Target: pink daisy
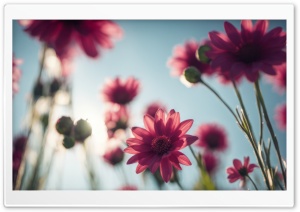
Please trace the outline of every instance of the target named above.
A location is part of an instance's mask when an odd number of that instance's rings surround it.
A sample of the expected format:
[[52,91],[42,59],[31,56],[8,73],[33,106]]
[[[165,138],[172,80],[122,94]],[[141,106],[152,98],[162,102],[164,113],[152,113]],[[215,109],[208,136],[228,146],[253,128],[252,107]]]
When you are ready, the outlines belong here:
[[156,113],[158,109],[162,109],[165,113],[166,109],[166,108],[162,103],[158,102],[154,102],[150,104],[149,104],[146,109],[145,112],[145,114],[149,114],[148,115],[153,117],[154,118]]
[[275,110],[275,114],[274,119],[276,120],[277,126],[279,129],[285,131],[286,129],[286,119],[287,119],[286,117],[287,113],[286,108],[286,104],[281,104],[283,105],[278,105]]
[[225,130],[222,126],[215,123],[211,123],[213,124],[203,124],[199,126],[196,132],[196,134],[199,138],[199,140],[196,144],[197,146],[205,148],[206,150],[213,151],[223,151],[227,148],[228,144],[226,131]]
[[283,93],[286,89],[286,77],[287,79],[286,72],[286,63],[281,64],[283,65],[277,66],[276,67],[276,75],[272,76],[267,75],[267,80],[274,85],[274,86],[279,93]]
[[257,164],[249,164],[249,160],[250,161],[249,157],[244,157],[244,164],[242,164],[242,162],[240,160],[236,159],[233,160],[233,165],[235,166],[227,168],[226,172],[227,170],[228,177],[227,177],[230,183],[236,182],[237,180],[241,180],[241,185],[244,185],[245,181],[245,179],[248,175],[249,173],[253,172],[254,168],[259,166],[255,165]]
[[13,55],[12,71],[12,86],[13,94],[16,94],[19,90],[19,81],[21,77],[21,71],[18,66],[22,64],[22,60],[18,59],[16,59]]
[[173,172],[172,166],[179,170],[182,169],[180,165],[181,164],[189,166],[191,163],[187,156],[178,151],[195,142],[198,138],[194,136],[186,134],[193,124],[193,120],[191,119],[180,122],[180,114],[173,109],[166,115],[160,108],[156,113],[155,118],[148,115],[144,115],[144,124],[146,129],[138,127],[133,127],[132,132],[135,138],[129,138],[126,142],[129,146],[123,151],[130,154],[135,154],[127,162],[127,164],[138,163],[136,170],[137,174],[142,172],[148,168],[153,174],[160,166],[160,173],[164,181],[169,182]]
[[103,91],[102,89],[102,94],[104,101],[121,105],[125,105],[129,103],[136,97],[138,93],[140,88],[140,84],[138,80],[132,77],[130,77],[126,80],[122,81],[119,77],[116,77],[116,78],[107,82],[104,86]]
[[209,152],[205,152],[202,156],[203,163],[206,169],[206,170],[209,174],[213,174],[213,173],[216,169],[218,165],[218,161],[219,162],[215,155]]
[[108,163],[114,166],[115,165],[116,165],[122,162],[122,161],[124,157],[124,153],[122,149],[120,147],[116,146],[113,148],[108,148],[103,156],[103,157],[107,163]]
[[210,32],[209,36],[211,43],[212,50],[206,53],[209,58],[212,59],[211,63],[211,67],[215,70],[225,75],[230,77],[230,79],[235,80],[242,75],[245,75],[248,80],[252,82],[256,81],[258,78],[260,70],[261,71],[269,75],[275,75],[276,71],[274,66],[280,65],[286,61],[286,54],[285,50],[286,44],[286,33],[282,31],[282,27],[277,27],[268,32],[267,29],[270,22],[263,20],[258,20],[254,26],[252,26],[252,20],[243,20],[241,23],[241,31],[237,30],[231,23],[227,22],[224,23],[226,34],[214,31]]
[[108,49],[113,47],[112,38],[120,38],[122,35],[122,31],[120,27],[114,22],[106,20],[34,20],[26,23],[25,31],[31,35],[31,36],[35,37],[51,46],[53,46],[55,50],[59,51],[63,51],[69,47],[74,44],[78,44],[85,53],[90,57],[95,58],[99,56],[98,46]]
[[108,136],[110,138],[114,137],[115,133],[119,130],[126,130],[128,126],[129,116],[127,108],[125,106],[115,105],[113,106],[115,107],[110,107],[110,109],[105,112],[105,124],[107,128]]
[[198,49],[201,45],[207,45],[208,41],[206,40],[202,42],[197,42],[194,40],[189,40],[183,45],[176,45],[173,51],[173,56],[168,60],[167,65],[172,69],[171,74],[174,76],[181,76],[186,68],[192,66],[198,69],[201,73],[205,74],[210,75],[214,72],[213,71],[208,63],[203,63],[198,60],[196,56],[196,53]]

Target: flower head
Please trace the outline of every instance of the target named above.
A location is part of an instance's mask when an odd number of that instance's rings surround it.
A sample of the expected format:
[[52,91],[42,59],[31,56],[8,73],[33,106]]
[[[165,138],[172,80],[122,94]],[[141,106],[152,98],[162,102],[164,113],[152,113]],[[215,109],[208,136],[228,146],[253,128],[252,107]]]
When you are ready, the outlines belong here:
[[140,85],[140,84],[138,80],[132,77],[130,77],[126,80],[122,81],[119,77],[116,77],[116,78],[107,82],[104,86],[103,91],[102,89],[102,94],[104,101],[121,105],[125,105],[131,102],[137,95],[139,91]]
[[213,151],[223,151],[227,148],[228,144],[226,132],[224,128],[220,125],[214,123],[212,124],[203,124],[199,126],[196,132],[196,134],[199,138],[199,142],[196,143],[197,146],[205,148],[206,150]]
[[155,102],[150,103],[152,104],[147,105],[146,109],[144,113],[145,114],[146,114],[154,118],[155,118],[155,115],[158,110],[158,109],[162,109],[165,113],[166,111],[166,107],[161,103],[157,101]]
[[98,46],[108,49],[113,47],[112,38],[120,38],[122,35],[122,31],[120,27],[114,22],[106,20],[33,20],[26,23],[25,27],[25,31],[31,35],[46,43],[50,46],[53,46],[56,51],[64,51],[70,47],[75,44],[79,46],[89,57],[95,58],[99,56]]
[[286,89],[286,82],[287,78],[286,74],[286,63],[281,64],[283,65],[276,66],[276,75],[272,76],[267,75],[267,81],[268,81],[273,84],[275,88],[279,93],[283,93]]
[[180,165],[181,164],[189,166],[191,163],[187,156],[178,151],[195,142],[198,138],[194,136],[186,134],[191,127],[193,123],[191,119],[180,122],[180,114],[173,109],[166,115],[160,108],[156,113],[154,118],[149,115],[144,115],[144,122],[145,128],[133,127],[132,132],[135,138],[129,138],[126,142],[129,146],[123,151],[130,154],[135,154],[127,162],[127,164],[138,163],[136,170],[137,174],[142,172],[148,168],[153,174],[160,166],[160,173],[164,181],[169,182],[173,172],[172,166],[179,170],[182,169]]
[[19,90],[19,81],[21,77],[21,71],[18,66],[22,64],[22,60],[18,59],[16,59],[13,55],[12,71],[12,86],[13,94],[16,94]]
[[228,179],[230,183],[236,182],[236,181],[240,179],[243,186],[245,179],[248,175],[249,173],[253,172],[254,168],[259,166],[255,165],[257,164],[249,164],[250,159],[248,158],[250,157],[244,157],[244,164],[242,164],[242,162],[240,160],[236,159],[233,160],[233,165],[235,166],[227,168]]
[[105,124],[107,128],[108,136],[110,138],[114,137],[115,133],[120,130],[126,130],[128,126],[129,116],[129,115],[127,108],[125,106],[115,105],[114,106],[109,108],[110,109],[105,112]]
[[209,152],[205,152],[202,156],[203,163],[206,169],[206,171],[210,174],[214,173],[214,171],[215,171],[217,167],[219,162],[215,155]]
[[118,146],[114,146],[113,148],[108,148],[103,156],[103,157],[105,160],[105,161],[114,166],[115,165],[116,165],[122,162],[124,157],[124,153],[122,149]]
[[280,65],[286,61],[286,54],[285,50],[286,44],[286,33],[282,31],[282,27],[277,27],[268,32],[267,30],[269,22],[264,20],[260,20],[253,26],[251,20],[243,20],[241,23],[241,32],[230,23],[226,21],[224,24],[226,34],[214,31],[210,32],[209,35],[212,50],[205,54],[211,59],[211,67],[232,80],[235,80],[244,74],[251,83],[258,79],[259,73],[261,71],[269,75],[275,75],[276,73],[275,66]]
[[275,117],[274,117],[276,121],[277,125],[277,127],[281,130],[285,131],[286,129],[286,121],[287,117],[286,119],[287,113],[286,108],[286,104],[281,104],[283,105],[278,105],[275,110]]
[[208,63],[204,63],[199,61],[196,56],[196,53],[200,45],[206,45],[209,41],[197,42],[194,40],[189,40],[183,45],[176,45],[173,51],[173,56],[168,60],[167,65],[172,69],[171,74],[174,76],[181,76],[186,68],[189,67],[194,67],[199,70],[202,74],[210,75],[214,72],[213,71]]
[[74,136],[75,140],[80,142],[84,142],[86,138],[88,138],[92,133],[92,129],[90,125],[86,120],[81,119],[77,121],[74,127]]

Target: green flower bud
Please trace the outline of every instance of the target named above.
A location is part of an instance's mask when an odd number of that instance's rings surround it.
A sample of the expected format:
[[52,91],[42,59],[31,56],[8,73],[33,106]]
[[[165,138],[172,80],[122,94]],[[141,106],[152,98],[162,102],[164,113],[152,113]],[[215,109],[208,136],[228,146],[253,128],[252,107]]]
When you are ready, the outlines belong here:
[[203,63],[208,64],[210,61],[210,59],[206,56],[206,52],[212,49],[211,48],[211,47],[207,45],[203,45],[199,47],[196,53],[196,56],[199,61]]
[[58,120],[56,124],[56,128],[57,132],[59,132],[61,134],[66,135],[70,135],[72,131],[73,127],[73,122],[71,118],[69,117],[63,116],[59,119]]
[[184,76],[187,81],[194,84],[195,83],[197,83],[201,81],[201,74],[199,70],[198,70],[194,67],[189,67],[185,69],[184,72]]
[[71,148],[75,145],[75,141],[73,137],[67,136],[65,136],[63,140],[63,145],[66,149],[70,149]]
[[74,128],[74,136],[76,141],[79,141],[84,142],[85,139],[91,135],[92,131],[92,129],[90,125],[86,120],[80,119],[76,124]]

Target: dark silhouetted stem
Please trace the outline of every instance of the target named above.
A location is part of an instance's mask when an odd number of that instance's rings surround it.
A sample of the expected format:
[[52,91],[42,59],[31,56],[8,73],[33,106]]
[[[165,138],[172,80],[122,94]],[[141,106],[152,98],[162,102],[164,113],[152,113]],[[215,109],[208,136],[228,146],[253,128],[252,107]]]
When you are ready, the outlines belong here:
[[256,190],[258,190],[256,185],[249,175],[247,175],[247,177],[252,183]]

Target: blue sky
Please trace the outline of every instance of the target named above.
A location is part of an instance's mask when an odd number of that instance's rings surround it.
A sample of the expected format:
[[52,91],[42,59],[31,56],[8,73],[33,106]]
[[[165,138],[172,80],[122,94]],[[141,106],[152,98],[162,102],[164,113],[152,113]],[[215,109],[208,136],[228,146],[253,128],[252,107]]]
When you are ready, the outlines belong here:
[[[91,120],[94,132],[100,132],[103,125],[102,117],[104,110],[103,103],[98,92],[107,78],[134,76],[141,81],[142,87],[140,93],[130,106],[133,119],[131,120],[132,126],[143,126],[142,116],[146,105],[151,102],[158,100],[165,104],[168,109],[174,109],[180,112],[181,120],[194,118],[194,124],[189,133],[193,134],[198,126],[203,123],[216,122],[224,126],[228,134],[229,146],[228,150],[220,156],[222,162],[215,176],[217,184],[221,189],[237,189],[239,184],[229,184],[226,179],[225,168],[232,165],[233,158],[241,159],[245,156],[250,156],[250,162],[256,162],[253,152],[243,133],[238,128],[231,115],[219,101],[204,87],[200,85],[192,88],[187,88],[176,78],[170,76],[170,70],[166,65],[167,60],[172,54],[173,47],[178,44],[182,44],[189,39],[201,40],[207,38],[209,32],[213,30],[224,32],[223,20],[216,20],[212,21],[206,20],[172,21],[140,20],[142,21],[122,20],[117,22],[124,31],[124,38],[115,43],[115,48],[111,50],[103,50],[100,59],[91,59],[82,54],[75,61],[75,70],[73,76],[73,107],[75,119],[84,118]],[[13,50],[16,57],[24,60],[21,66],[23,74],[20,83],[20,92],[14,97],[13,108],[13,132],[15,136],[23,130],[22,124],[27,110],[25,102],[26,95],[28,95],[38,74],[38,57],[41,46],[37,40],[31,38],[24,32],[17,22],[14,22],[13,30]],[[255,132],[259,132],[258,116],[253,85],[245,80],[239,86]],[[277,105],[286,102],[286,94],[279,95],[262,77],[261,87],[269,113],[273,123],[274,110]],[[222,85],[214,78],[205,80],[217,90],[233,109],[239,104],[232,87]],[[108,170],[106,175],[101,174],[105,187],[110,189],[115,187],[117,179],[111,168],[100,160],[96,162],[99,168]],[[182,183],[184,187],[191,189],[197,177],[196,167],[184,167],[182,173]],[[127,166],[123,164],[132,183],[137,179],[139,188],[153,189],[152,184],[147,187],[143,187],[140,178],[134,173],[135,165]],[[275,130],[279,141],[282,154],[286,158],[286,133],[278,130],[274,123]],[[64,189],[72,189],[72,185],[79,184],[79,188],[85,188],[84,181],[80,179],[65,180]],[[286,26],[286,21],[270,21],[269,29],[280,26],[285,30]],[[255,170],[253,177],[262,180],[259,170]],[[235,20],[230,22],[240,29],[240,21]],[[71,168],[66,176],[77,171]],[[192,158],[189,150],[182,151]],[[265,130],[265,141],[269,136],[267,130]],[[273,155],[273,160],[277,165],[277,158]],[[166,188],[176,188],[168,185]]]

